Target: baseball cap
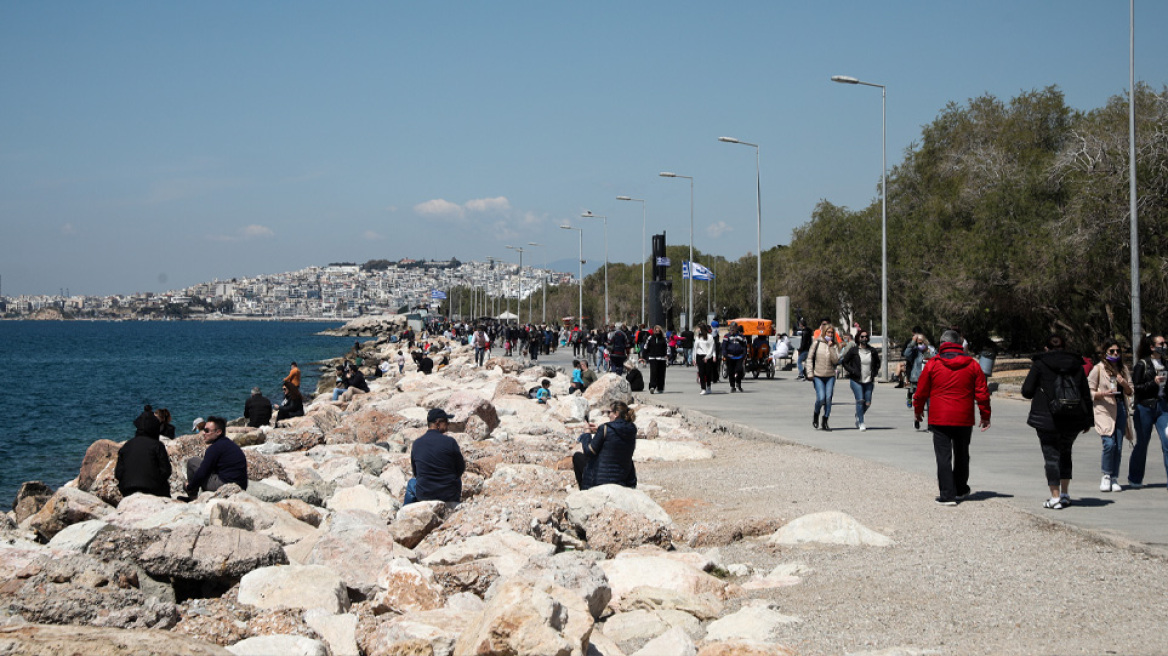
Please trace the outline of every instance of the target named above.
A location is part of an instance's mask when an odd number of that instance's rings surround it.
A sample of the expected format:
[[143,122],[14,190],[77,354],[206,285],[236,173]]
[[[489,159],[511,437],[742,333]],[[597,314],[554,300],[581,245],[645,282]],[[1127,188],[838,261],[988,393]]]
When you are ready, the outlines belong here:
[[448,420],[453,419],[453,417],[440,408],[434,408],[429,411],[427,417],[427,423],[433,423],[442,420]]

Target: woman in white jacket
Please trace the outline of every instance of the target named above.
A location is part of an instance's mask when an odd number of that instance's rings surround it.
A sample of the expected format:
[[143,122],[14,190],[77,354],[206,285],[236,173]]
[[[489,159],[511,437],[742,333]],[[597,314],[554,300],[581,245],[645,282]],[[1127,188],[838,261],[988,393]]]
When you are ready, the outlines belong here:
[[694,340],[695,356],[698,372],[698,377],[702,395],[711,394],[711,384],[715,371],[716,362],[714,358],[715,350],[714,340],[711,334],[709,326],[702,324],[699,328],[699,332]]
[[1117,492],[1123,489],[1118,479],[1122,452],[1122,440],[1126,437],[1130,442],[1135,438],[1127,431],[1128,417],[1127,399],[1134,391],[1130,381],[1131,377],[1122,359],[1121,350],[1117,341],[1111,338],[1104,345],[1104,357],[1091,371],[1088,377],[1088,383],[1092,396],[1095,429],[1102,439],[1102,479],[1100,485],[1100,492]]

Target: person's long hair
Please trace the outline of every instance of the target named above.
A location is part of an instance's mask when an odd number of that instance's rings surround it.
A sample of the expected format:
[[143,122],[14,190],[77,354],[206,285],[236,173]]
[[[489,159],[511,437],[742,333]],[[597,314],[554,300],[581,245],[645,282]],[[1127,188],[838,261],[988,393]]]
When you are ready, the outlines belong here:
[[[1103,363],[1105,371],[1112,377],[1119,375],[1128,376],[1127,368],[1122,356],[1122,348],[1116,339],[1106,339],[1101,348],[1102,357],[1101,362]],[[1106,355],[1108,350],[1113,347],[1119,349],[1119,357],[1114,363],[1107,359]]]
[[619,419],[622,419],[631,423],[635,421],[636,417],[635,413],[626,403],[619,401],[614,401],[611,407],[611,410],[616,412]]
[[302,401],[302,396],[299,390],[296,386],[289,384],[284,384],[284,390],[285,396],[293,401]]
[[1137,352],[1137,359],[1145,359],[1150,358],[1153,353],[1153,344],[1156,338],[1161,336],[1157,334],[1147,334],[1141,340]]

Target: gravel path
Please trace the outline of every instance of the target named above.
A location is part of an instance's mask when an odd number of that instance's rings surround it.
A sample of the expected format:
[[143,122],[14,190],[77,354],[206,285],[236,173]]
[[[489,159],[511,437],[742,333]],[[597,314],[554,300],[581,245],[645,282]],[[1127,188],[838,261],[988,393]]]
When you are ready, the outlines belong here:
[[[868,527],[896,540],[894,547],[772,547],[759,538],[748,538],[720,548],[724,564],[743,563],[764,574],[779,563],[803,563],[812,570],[798,586],[746,593],[745,598],[764,598],[778,603],[784,613],[800,617],[802,622],[784,627],[783,643],[804,655],[857,653],[898,647],[947,654],[1168,654],[1168,560],[1140,546],[1044,519],[992,498],[977,497],[954,508],[935,505],[936,480],[874,463],[782,441],[781,437],[733,427],[727,432],[710,431],[705,439],[716,455],[711,461],[638,464],[640,483],[663,488],[650,493],[671,511],[682,535],[695,522],[742,526],[759,520],[788,521],[811,512],[843,510]],[[686,413],[701,422],[704,416]]]

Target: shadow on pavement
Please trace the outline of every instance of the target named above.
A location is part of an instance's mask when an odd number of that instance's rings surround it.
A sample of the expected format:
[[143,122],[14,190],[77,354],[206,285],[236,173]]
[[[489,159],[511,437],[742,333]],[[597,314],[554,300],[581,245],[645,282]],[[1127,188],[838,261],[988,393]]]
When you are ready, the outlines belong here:
[[984,490],[972,493],[963,500],[967,502],[974,501],[982,501],[995,498],[1012,498],[1015,496],[1011,494],[1000,493],[993,491]]

